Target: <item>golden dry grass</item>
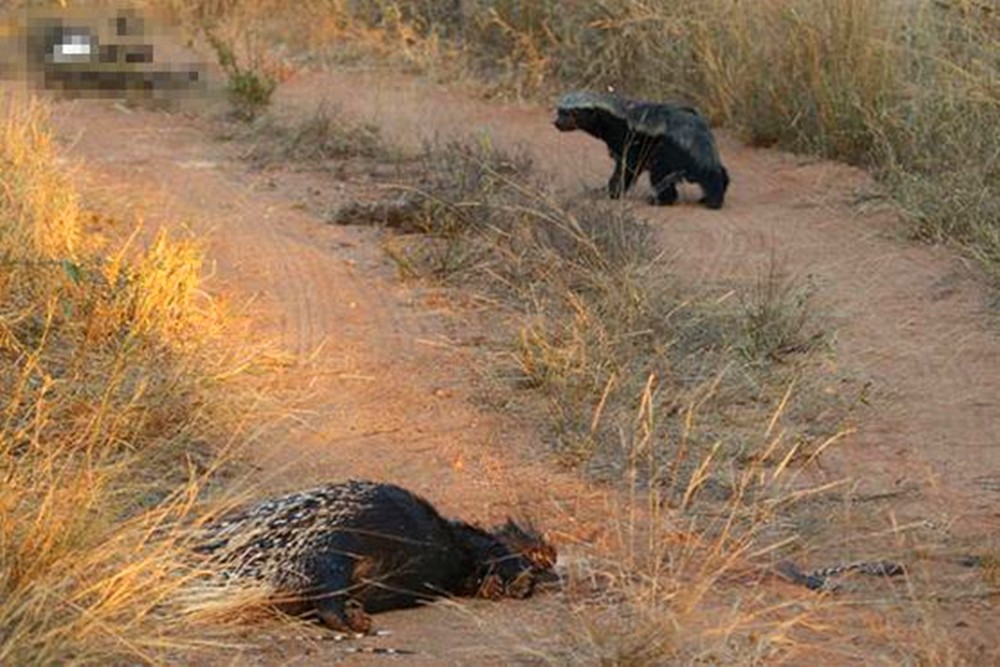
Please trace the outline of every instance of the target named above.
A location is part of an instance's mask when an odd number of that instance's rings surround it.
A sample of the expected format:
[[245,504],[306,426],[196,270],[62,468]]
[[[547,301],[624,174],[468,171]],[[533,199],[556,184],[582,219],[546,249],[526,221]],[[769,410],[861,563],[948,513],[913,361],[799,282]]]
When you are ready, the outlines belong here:
[[[621,434],[636,433],[635,408],[646,391],[658,412],[677,413],[696,405],[700,427],[689,431],[686,442],[693,452],[684,473],[720,440],[724,457],[741,456],[770,406],[777,405],[791,382],[796,384],[795,416],[805,450],[838,430],[847,408],[821,397],[813,370],[826,348],[822,324],[810,311],[809,290],[782,275],[778,266],[766,267],[759,284],[749,288],[730,285],[684,285],[673,276],[647,225],[625,207],[591,201],[567,207],[552,198],[525,156],[495,149],[488,142],[472,140],[428,149],[416,165],[400,166],[401,173],[411,172],[412,184],[397,184],[394,198],[396,226],[412,233],[386,237],[385,247],[404,274],[470,288],[509,316],[513,334],[502,342],[510,351],[493,359],[490,372],[503,392],[514,386],[530,390],[530,401],[548,403],[549,438],[560,460],[581,466],[601,478],[618,480],[637,453],[622,447]],[[663,431],[649,434],[647,442],[670,442],[680,426],[673,420],[656,423]],[[662,461],[675,458],[668,447],[654,457]],[[654,477],[660,462],[647,472]]]
[[237,401],[218,402],[221,378],[234,370],[232,359],[211,343],[225,324],[219,305],[201,289],[201,253],[193,239],[174,239],[162,232],[143,248],[135,237],[118,247],[104,247],[89,233],[77,197],[55,155],[41,104],[4,100],[0,157],[0,416],[0,664],[93,664],[119,658],[154,660],[180,644],[191,644],[197,617],[189,586],[199,574],[185,555],[183,524],[196,521],[198,505],[223,461],[223,447],[233,436],[240,409]]

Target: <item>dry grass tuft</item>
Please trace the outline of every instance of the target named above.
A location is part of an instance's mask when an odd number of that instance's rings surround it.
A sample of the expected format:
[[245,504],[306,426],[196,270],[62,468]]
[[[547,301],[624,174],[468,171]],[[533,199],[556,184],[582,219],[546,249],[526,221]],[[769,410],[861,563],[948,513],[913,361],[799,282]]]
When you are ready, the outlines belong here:
[[357,123],[346,118],[338,108],[321,102],[314,112],[302,120],[281,119],[269,113],[258,119],[239,138],[252,144],[245,156],[254,166],[263,167],[277,163],[305,164],[313,168],[332,162],[338,163],[347,158],[377,158],[383,161],[393,161],[396,157],[394,151],[383,142],[378,127],[367,123]]
[[235,401],[219,401],[221,376],[234,370],[230,359],[210,343],[225,324],[217,304],[200,289],[201,254],[196,243],[159,234],[143,249],[134,238],[120,248],[101,248],[88,234],[75,194],[56,161],[41,105],[7,102],[3,107],[3,135],[0,145],[0,331],[0,660],[1,664],[93,664],[123,658],[155,661],[181,645],[190,645],[197,618],[178,596],[199,574],[185,556],[183,523],[190,521],[223,462],[215,446],[232,438],[239,409]]

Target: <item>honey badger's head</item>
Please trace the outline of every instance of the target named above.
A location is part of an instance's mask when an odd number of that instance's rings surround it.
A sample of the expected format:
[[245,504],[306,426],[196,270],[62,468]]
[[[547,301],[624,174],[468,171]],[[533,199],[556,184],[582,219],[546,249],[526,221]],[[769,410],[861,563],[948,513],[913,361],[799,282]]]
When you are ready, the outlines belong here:
[[557,111],[557,116],[554,122],[555,127],[561,131],[566,132],[585,128],[593,124],[596,111],[592,109],[569,109],[559,108]]
[[559,102],[557,108],[557,115],[554,123],[555,127],[561,131],[584,130],[594,126],[599,116],[609,114],[621,119],[625,119],[625,104],[623,99],[612,93],[595,93],[587,91],[576,91],[564,95]]

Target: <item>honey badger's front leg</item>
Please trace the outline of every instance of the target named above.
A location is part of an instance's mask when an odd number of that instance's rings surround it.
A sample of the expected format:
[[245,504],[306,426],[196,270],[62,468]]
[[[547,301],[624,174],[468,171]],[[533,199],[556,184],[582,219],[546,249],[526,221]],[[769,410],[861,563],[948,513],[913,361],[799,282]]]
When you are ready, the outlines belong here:
[[619,199],[622,194],[630,190],[642,169],[641,151],[636,147],[627,147],[623,155],[611,154],[615,159],[615,168],[608,184],[608,190],[610,198]]
[[615,168],[608,182],[608,191],[611,199],[619,199],[624,190],[623,183],[623,167],[621,157],[615,156]]

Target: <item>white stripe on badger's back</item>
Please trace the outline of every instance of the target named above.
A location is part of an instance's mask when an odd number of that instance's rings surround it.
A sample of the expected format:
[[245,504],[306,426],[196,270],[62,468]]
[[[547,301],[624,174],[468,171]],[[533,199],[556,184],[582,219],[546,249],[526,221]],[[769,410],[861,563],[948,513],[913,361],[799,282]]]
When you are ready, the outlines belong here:
[[626,99],[612,93],[597,93],[589,91],[574,91],[564,95],[558,104],[558,108],[567,110],[576,109],[601,109],[619,118],[626,118]]

